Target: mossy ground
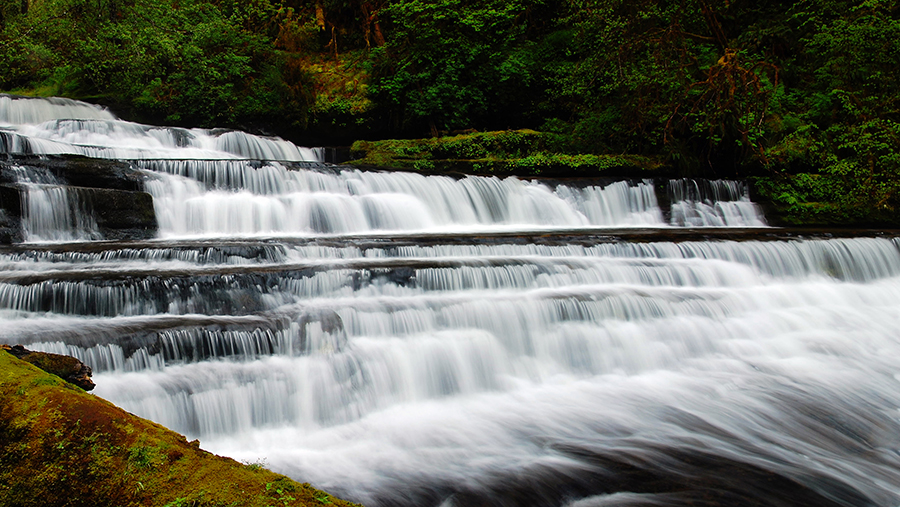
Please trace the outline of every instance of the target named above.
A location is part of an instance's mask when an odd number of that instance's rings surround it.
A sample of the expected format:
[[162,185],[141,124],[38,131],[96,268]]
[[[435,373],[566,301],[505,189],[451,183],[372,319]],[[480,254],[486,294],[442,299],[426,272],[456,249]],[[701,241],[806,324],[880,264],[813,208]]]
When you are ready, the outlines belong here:
[[255,465],[247,465],[200,450],[198,441],[188,442],[184,437],[150,421],[144,420],[2,351],[0,358],[0,503],[6,507],[103,506],[224,506],[349,506],[354,505]]
[[652,158],[629,155],[568,154],[553,135],[532,130],[507,130],[505,131],[478,132],[424,139],[397,139],[378,141],[357,141],[350,147],[355,159],[347,163],[354,166],[428,173],[447,173],[454,172],[485,175],[511,175],[557,177],[577,176],[586,177],[608,176],[649,177],[666,173],[667,168]]

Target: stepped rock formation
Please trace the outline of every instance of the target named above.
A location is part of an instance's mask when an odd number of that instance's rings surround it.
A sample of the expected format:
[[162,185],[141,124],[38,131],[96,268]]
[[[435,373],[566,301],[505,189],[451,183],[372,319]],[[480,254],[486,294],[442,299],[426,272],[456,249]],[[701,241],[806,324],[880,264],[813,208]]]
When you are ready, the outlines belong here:
[[[556,180],[367,171],[323,164],[318,152],[271,138],[235,132],[146,126],[118,120],[98,108],[69,101],[10,100],[0,136],[9,164],[9,210],[5,224],[20,224],[21,244],[0,247],[0,341],[77,358],[95,369],[95,395],[235,459],[258,463],[371,507],[503,507],[676,506],[858,507],[900,505],[900,383],[900,231],[793,231],[769,227],[746,182],[690,179]],[[179,435],[166,432],[0,352],[0,505],[274,505],[338,503],[285,479],[204,453]],[[156,222],[154,239],[117,241],[96,189],[150,196]],[[98,181],[91,167],[125,175]]]

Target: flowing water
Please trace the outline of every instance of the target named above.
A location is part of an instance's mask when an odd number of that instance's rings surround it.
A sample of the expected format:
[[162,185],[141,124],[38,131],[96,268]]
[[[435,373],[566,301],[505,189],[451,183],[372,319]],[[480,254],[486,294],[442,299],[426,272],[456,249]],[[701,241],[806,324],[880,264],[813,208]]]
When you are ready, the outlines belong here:
[[[9,124],[4,139],[23,153],[74,153],[123,158],[144,173],[160,227],[157,240],[97,243],[86,218],[55,218],[52,228],[0,253],[0,340],[78,356],[95,368],[96,394],[193,438],[213,452],[256,463],[370,506],[453,506],[900,505],[900,240],[889,237],[783,239],[766,233],[764,218],[742,182],[681,180],[586,183],[368,172],[317,164],[318,152],[247,134],[170,129],[127,124],[86,105],[0,98],[0,119]],[[738,242],[713,225],[751,233]],[[78,206],[53,204],[48,217],[63,207],[78,216]],[[661,187],[671,205],[663,210],[656,196]],[[672,236],[684,226],[699,227],[696,234]],[[41,211],[27,212],[25,219],[40,224]]]

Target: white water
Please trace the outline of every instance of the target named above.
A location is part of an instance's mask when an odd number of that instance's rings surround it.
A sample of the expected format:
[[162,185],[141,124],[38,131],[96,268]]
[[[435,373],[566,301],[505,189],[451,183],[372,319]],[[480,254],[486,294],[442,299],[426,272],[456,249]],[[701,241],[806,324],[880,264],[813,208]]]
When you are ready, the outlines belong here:
[[[574,507],[672,505],[897,506],[900,500],[900,244],[896,239],[866,238],[774,241],[654,241],[646,235],[610,243],[590,234],[537,237],[538,243],[478,236],[474,231],[559,230],[608,226],[668,228],[649,182],[551,186],[509,178],[451,178],[324,169],[301,169],[285,162],[218,160],[142,160],[165,239],[123,246],[34,248],[0,254],[0,340],[78,356],[95,367],[96,394],[197,439],[205,449],[251,462],[262,460],[275,470],[369,506],[566,505]],[[766,223],[739,183],[674,181],[669,184],[673,222],[700,226]],[[220,238],[261,235],[309,236],[309,241]],[[460,238],[410,234],[460,230]],[[171,241],[214,236],[216,240]]]
[[[594,228],[599,227],[660,227],[666,225],[651,182],[618,182],[600,186],[549,185],[510,178],[425,176],[412,173],[384,173],[342,169],[312,169],[296,166],[296,162],[321,161],[322,151],[299,147],[281,139],[256,136],[241,132],[147,126],[118,120],[105,110],[77,101],[0,97],[0,124],[8,123],[0,143],[9,154],[59,155],[69,154],[129,160],[147,172],[146,190],[152,194],[161,238],[243,236],[294,236],[413,232],[448,233]],[[765,226],[764,218],[738,182],[718,181],[701,184],[681,180],[670,182],[671,224],[678,226]],[[56,216],[63,190],[34,191],[29,198],[30,220],[43,228],[72,223],[72,234],[29,232],[31,240],[71,240],[95,238],[96,234],[82,232],[84,225],[64,216]]]
[[60,155],[71,154],[99,158],[126,159],[164,158],[185,159],[251,159],[297,161],[319,161],[322,157],[321,150],[302,148],[280,138],[256,136],[237,131],[229,131],[148,126],[119,120],[110,112],[93,105],[66,99],[35,99],[0,95],[0,129],[8,131],[0,147],[10,154]]
[[668,188],[669,198],[671,202],[671,225],[700,227],[709,226],[721,227],[738,226],[765,226],[766,222],[759,207],[750,200],[748,187],[744,182],[721,180],[699,182],[695,180],[684,179],[680,180],[670,180]]
[[[900,408],[900,251],[896,242],[881,238],[782,242],[603,243],[592,247],[516,245],[449,245],[377,248],[284,246],[258,261],[239,256],[221,265],[269,269],[274,261],[288,267],[303,259],[333,259],[331,268],[258,277],[250,271],[221,280],[166,278],[168,306],[154,307],[140,291],[159,292],[153,277],[110,284],[94,280],[33,286],[41,295],[28,295],[14,284],[4,286],[0,303],[20,313],[8,316],[3,335],[32,336],[32,347],[76,354],[107,370],[96,375],[97,395],[200,440],[205,448],[249,461],[264,459],[272,468],[369,504],[429,504],[434,489],[449,488],[441,499],[464,505],[459,488],[490,493],[523,473],[545,481],[555,473],[578,477],[592,465],[564,451],[569,446],[586,446],[594,452],[665,460],[666,452],[709,452],[776,472],[815,489],[814,476],[850,487],[883,506],[897,501],[897,412]],[[105,269],[128,274],[147,265],[127,252],[79,256],[61,267],[57,258],[7,256],[3,261],[10,273],[78,272]],[[233,310],[249,289],[257,292],[266,325],[260,328],[257,314],[220,320],[214,328],[189,323],[201,314],[220,315],[224,304]],[[220,262],[157,248],[154,271],[188,273]],[[124,352],[115,337],[134,332],[150,333],[166,353],[154,352],[156,345]],[[104,315],[134,315],[130,317],[84,318],[84,308],[60,306],[45,314],[49,301],[88,301]],[[426,261],[438,265],[391,273],[386,267]],[[175,314],[186,314],[180,328],[160,323]],[[175,289],[190,279],[194,290]]]
[[[461,179],[408,173],[369,172],[346,168],[299,169],[276,162],[216,160],[145,160],[137,164],[151,173],[145,187],[152,195],[162,238],[242,236],[298,236],[379,233],[461,233],[623,227],[666,227],[652,181],[632,182],[621,181],[603,185],[548,185],[541,182],[507,178],[469,176]],[[767,225],[758,206],[749,200],[746,184],[721,180],[703,183],[720,191],[683,191],[686,185],[698,185],[690,180],[670,182],[672,225],[698,227],[757,227]]]
[[[277,162],[163,160],[139,162],[139,166],[153,172],[145,187],[152,194],[162,238],[241,236],[336,235],[371,233],[458,233],[614,227],[662,227],[666,225],[651,181],[633,182],[621,181],[602,186],[547,185],[538,181],[525,181],[517,178],[424,176],[420,174],[368,172],[351,169],[295,170]],[[767,225],[758,207],[748,199],[746,189],[735,182],[715,181],[711,185],[734,187],[733,191],[697,198],[690,194],[672,204],[672,224],[678,226],[754,227]]]
[[523,230],[556,227],[576,228],[592,226],[663,226],[662,218],[651,184],[621,182],[602,187],[573,188],[561,185],[554,190],[545,185],[512,178],[469,177],[459,180],[442,176],[426,176],[410,173],[377,173],[346,169],[335,172],[304,170],[289,170],[276,162],[253,168],[248,162],[163,162],[143,164],[158,171],[145,185],[153,197],[161,235],[167,237],[297,234],[301,235],[381,232],[442,232],[484,230]]
[[57,178],[47,171],[40,171],[33,168],[17,167],[15,171],[20,189],[22,201],[22,221],[23,235],[26,242],[55,242],[100,239],[97,225],[94,219],[85,209],[78,194],[60,183]]
[[34,98],[0,95],[0,125],[37,124],[60,118],[79,119],[114,120],[114,115],[107,110],[95,105],[63,98],[35,99]]

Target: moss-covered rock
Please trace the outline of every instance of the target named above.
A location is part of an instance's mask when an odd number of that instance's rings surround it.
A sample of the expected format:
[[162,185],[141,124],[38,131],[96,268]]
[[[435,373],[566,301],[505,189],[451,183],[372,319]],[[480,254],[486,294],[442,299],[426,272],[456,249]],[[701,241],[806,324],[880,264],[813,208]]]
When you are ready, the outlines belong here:
[[353,505],[305,484],[301,484],[256,465],[247,465],[200,450],[198,441],[188,442],[184,437],[161,426],[133,415],[7,353],[0,353],[0,503],[6,507],[107,506],[170,506],[349,506]]
[[39,368],[87,391],[91,390],[96,386],[91,379],[92,371],[90,367],[74,357],[63,355],[31,351],[20,345],[10,347],[6,345],[0,345],[0,349],[5,350],[14,356]]
[[509,131],[476,132],[444,137],[421,139],[398,139],[378,141],[356,141],[351,148],[352,160],[349,165],[390,170],[416,171],[426,173],[455,173],[489,175],[511,175],[557,177],[579,176],[583,177],[612,176],[638,178],[669,175],[669,168],[652,158],[629,155],[570,154],[566,152],[556,136],[531,130],[507,130]]

